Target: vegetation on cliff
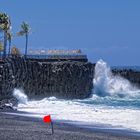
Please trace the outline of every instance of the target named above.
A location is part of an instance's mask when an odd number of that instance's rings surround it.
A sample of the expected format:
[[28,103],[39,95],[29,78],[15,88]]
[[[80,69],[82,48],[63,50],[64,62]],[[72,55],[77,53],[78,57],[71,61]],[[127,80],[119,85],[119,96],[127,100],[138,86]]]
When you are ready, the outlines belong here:
[[[0,49],[0,53],[1,52],[3,51],[3,58],[6,58],[7,52],[6,53],[7,47],[7,40],[9,43],[8,54],[10,54],[11,50],[11,43],[13,36],[11,29],[11,20],[9,16],[5,13],[2,13],[1,11],[0,16],[0,32],[2,36],[2,38],[0,38],[0,42],[3,49]],[[28,24],[25,22],[24,21],[21,25],[21,30],[16,34],[19,36],[25,36],[26,40],[25,51],[25,56],[27,55],[28,43],[28,36],[30,32],[30,28],[31,29],[29,25],[30,24]]]

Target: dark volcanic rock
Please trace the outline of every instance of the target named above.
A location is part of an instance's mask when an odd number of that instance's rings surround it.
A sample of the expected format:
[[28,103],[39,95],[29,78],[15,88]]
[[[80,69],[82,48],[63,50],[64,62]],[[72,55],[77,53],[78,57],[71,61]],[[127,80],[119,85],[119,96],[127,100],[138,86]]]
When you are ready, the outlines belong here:
[[94,65],[90,63],[86,62],[76,62],[72,61],[56,62],[41,62],[26,60],[23,58],[18,57],[16,58],[7,58],[4,63],[0,65],[0,76],[1,80],[0,83],[1,87],[0,92],[1,97],[4,98],[11,97],[12,94],[11,94],[14,88],[20,88],[24,90],[26,94],[30,97],[39,97],[43,96],[44,97],[55,96],[55,97],[71,99],[76,98],[84,98],[88,97],[91,93],[93,86],[93,81],[92,83],[94,72]]
[[4,99],[0,101],[0,110],[5,111],[10,111],[14,110],[13,106],[16,106],[18,103],[17,99],[13,98],[9,99]]
[[128,80],[135,86],[139,88],[140,88],[140,72],[138,71],[137,71],[130,69],[122,69],[124,70],[113,69],[112,71],[114,75],[118,75]]

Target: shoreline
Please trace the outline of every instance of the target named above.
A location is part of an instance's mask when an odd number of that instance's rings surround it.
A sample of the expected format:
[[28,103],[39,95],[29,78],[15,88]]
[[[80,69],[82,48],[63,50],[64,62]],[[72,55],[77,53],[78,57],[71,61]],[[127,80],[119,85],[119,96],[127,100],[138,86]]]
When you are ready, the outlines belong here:
[[[110,140],[118,140],[116,139],[123,140],[136,140],[140,139],[140,132],[131,131],[123,129],[123,130],[114,129],[100,128],[103,126],[89,125],[85,126],[81,124],[77,125],[77,124],[73,122],[73,123],[66,121],[58,120],[60,121],[53,120],[54,126],[54,135],[50,135],[49,132],[51,132],[49,125],[44,123],[42,119],[41,118],[27,117],[17,115],[13,115],[9,114],[9,115],[3,113],[6,113],[4,110],[4,112],[0,111],[0,125],[1,123],[0,127],[0,137],[3,137],[3,140],[10,139],[10,140],[21,139],[38,139],[39,136],[41,140],[49,138],[48,139],[52,140],[56,139],[61,140],[83,140],[87,139],[92,140],[94,139],[99,140],[105,140],[103,139]],[[14,111],[9,111],[11,112],[6,112],[9,113],[20,113],[22,112]],[[14,137],[12,136],[14,133]]]

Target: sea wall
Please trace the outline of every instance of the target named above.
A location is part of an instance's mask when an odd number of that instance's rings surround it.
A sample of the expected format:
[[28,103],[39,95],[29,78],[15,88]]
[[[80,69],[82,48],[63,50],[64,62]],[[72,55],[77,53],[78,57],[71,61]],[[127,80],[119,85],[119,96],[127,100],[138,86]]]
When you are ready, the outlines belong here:
[[15,57],[17,58],[7,58],[4,62],[0,64],[0,97],[3,98],[10,98],[12,94],[14,88],[19,88],[24,90],[26,94],[30,97],[44,97],[55,96],[55,97],[71,99],[78,98],[85,98],[89,96],[91,94],[93,86],[93,81],[92,83],[94,72],[94,65],[88,62],[61,61],[59,62],[40,62],[27,60],[23,58],[19,57]]

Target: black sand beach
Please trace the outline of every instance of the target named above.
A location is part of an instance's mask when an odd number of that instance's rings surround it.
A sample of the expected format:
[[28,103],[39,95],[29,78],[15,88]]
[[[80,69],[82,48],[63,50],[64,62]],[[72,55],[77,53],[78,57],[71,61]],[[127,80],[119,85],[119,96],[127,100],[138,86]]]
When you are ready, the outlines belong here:
[[54,122],[54,135],[51,135],[51,128],[49,124],[45,124],[41,119],[26,117],[19,116],[13,115],[7,115],[0,112],[0,140],[139,140],[140,138],[140,134],[129,133],[124,131],[120,132],[115,131],[105,130],[85,128],[81,126],[77,126],[65,123],[61,121],[62,122]]

